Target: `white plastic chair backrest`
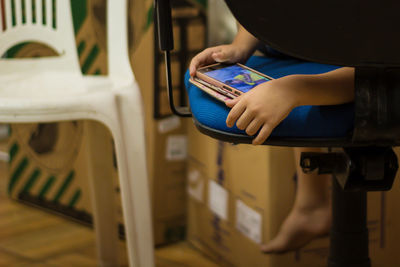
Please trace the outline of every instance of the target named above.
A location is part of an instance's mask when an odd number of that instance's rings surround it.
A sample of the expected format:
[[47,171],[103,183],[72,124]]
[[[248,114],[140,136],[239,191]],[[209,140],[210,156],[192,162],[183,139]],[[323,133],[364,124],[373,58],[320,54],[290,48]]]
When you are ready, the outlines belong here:
[[108,66],[108,70],[111,78],[116,77],[114,78],[122,79],[126,82],[131,83],[134,79],[134,78],[129,59],[128,50],[128,27],[127,29],[128,21],[127,17],[128,11],[128,4],[127,0],[107,0],[107,28]]
[[80,70],[76,48],[70,0],[0,0],[0,57],[6,53],[11,48],[16,45],[26,42],[35,42],[42,43],[50,47],[57,52],[60,56],[23,59],[12,59],[0,58],[0,75],[8,73],[14,73],[47,69],[53,71],[61,71],[80,72]]

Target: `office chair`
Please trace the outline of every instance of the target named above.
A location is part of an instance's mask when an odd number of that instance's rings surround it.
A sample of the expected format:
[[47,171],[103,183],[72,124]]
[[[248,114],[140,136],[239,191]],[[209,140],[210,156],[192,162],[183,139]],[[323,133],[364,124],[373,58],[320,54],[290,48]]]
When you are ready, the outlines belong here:
[[[395,105],[400,99],[400,54],[397,50],[400,46],[400,39],[397,35],[397,19],[400,2],[393,0],[376,1],[368,0],[303,1],[283,0],[255,0],[248,4],[238,0],[225,0],[228,6],[236,18],[250,33],[276,50],[302,60],[290,59],[275,62],[271,59],[266,59],[262,62],[255,57],[247,63],[252,67],[262,69],[261,63],[277,77],[295,73],[304,74],[325,72],[337,66],[350,66],[355,68],[355,101],[351,104],[332,106],[305,106],[294,109],[289,115],[272,133],[263,145],[331,147],[342,147],[344,152],[312,153],[302,153],[300,163],[305,172],[333,173],[332,210],[333,214],[328,267],[364,267],[371,266],[368,248],[368,231],[366,225],[366,192],[389,190],[392,186],[398,167],[397,158],[391,147],[399,145],[400,129],[400,109]],[[169,52],[173,47],[169,0],[155,0],[161,49],[166,52],[167,76],[170,104],[172,111],[179,116],[192,117],[195,125],[202,133],[220,140],[233,143],[251,143],[253,137],[236,128],[227,128],[225,122],[229,109],[213,100],[193,86],[187,85],[190,107],[176,107],[173,102],[170,74],[169,59]]]

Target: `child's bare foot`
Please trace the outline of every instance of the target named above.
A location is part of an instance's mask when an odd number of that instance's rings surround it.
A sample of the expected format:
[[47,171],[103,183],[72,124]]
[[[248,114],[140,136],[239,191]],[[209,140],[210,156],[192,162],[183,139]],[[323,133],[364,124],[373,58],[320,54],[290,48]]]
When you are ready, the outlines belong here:
[[[330,187],[331,175],[319,175],[315,173],[304,174],[298,163],[296,172],[297,174],[297,189],[295,201],[292,209],[288,216],[283,223],[276,237],[261,247],[261,250],[265,253],[283,253],[297,249],[305,245],[312,240],[325,235],[329,233],[331,221]],[[295,154],[296,162],[300,162],[300,156],[301,152],[321,152],[321,149],[313,148],[294,148]]]
[[303,208],[297,207],[293,208],[289,215],[283,223],[276,237],[266,244],[261,248],[264,253],[283,253],[297,249],[305,245],[312,240],[325,235],[329,233],[331,221],[331,211],[329,203],[324,205],[311,208]]

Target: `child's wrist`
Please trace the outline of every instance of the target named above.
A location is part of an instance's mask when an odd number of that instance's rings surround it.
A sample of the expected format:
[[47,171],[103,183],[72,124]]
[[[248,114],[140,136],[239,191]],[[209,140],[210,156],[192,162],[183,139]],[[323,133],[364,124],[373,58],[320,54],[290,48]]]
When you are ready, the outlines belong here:
[[243,63],[250,57],[253,51],[252,50],[248,45],[238,42],[235,42],[235,41],[230,45],[232,45],[235,52],[238,58],[240,58],[239,62],[240,61]]
[[304,86],[305,81],[303,79],[302,75],[288,75],[283,78],[279,79],[282,83],[281,88],[284,88],[287,94],[287,98],[293,108],[300,106],[305,105],[306,101],[306,97],[303,93],[305,85]]

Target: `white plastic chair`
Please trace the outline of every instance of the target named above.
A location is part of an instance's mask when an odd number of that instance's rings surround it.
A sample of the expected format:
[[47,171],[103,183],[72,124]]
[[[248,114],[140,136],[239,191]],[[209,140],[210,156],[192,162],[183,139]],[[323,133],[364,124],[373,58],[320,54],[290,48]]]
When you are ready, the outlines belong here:
[[[24,0],[25,8],[23,12],[20,0],[13,1],[16,8],[12,8],[12,0],[4,0],[4,10],[0,7],[0,54],[2,55],[10,48],[20,43],[28,41],[44,43],[59,53],[59,57],[19,59],[0,58],[0,122],[7,123],[50,122],[70,120],[89,120],[85,127],[91,136],[96,136],[99,122],[107,127],[112,133],[115,143],[125,224],[126,236],[130,266],[154,266],[151,214],[146,164],[143,113],[140,93],[129,64],[127,40],[127,0],[107,0],[108,55],[109,73],[107,77],[94,76],[90,77],[82,76],[79,66],[74,37],[70,4],[69,0],[45,0],[45,10],[41,0]],[[114,201],[114,190],[110,177],[101,177],[101,160],[96,157],[99,145],[93,137],[90,148],[93,177],[91,186],[99,262],[104,266],[116,266],[118,262],[118,240]],[[35,2],[35,14],[33,13],[32,2]],[[12,10],[16,12],[13,21]],[[42,10],[46,19],[42,20]]]

